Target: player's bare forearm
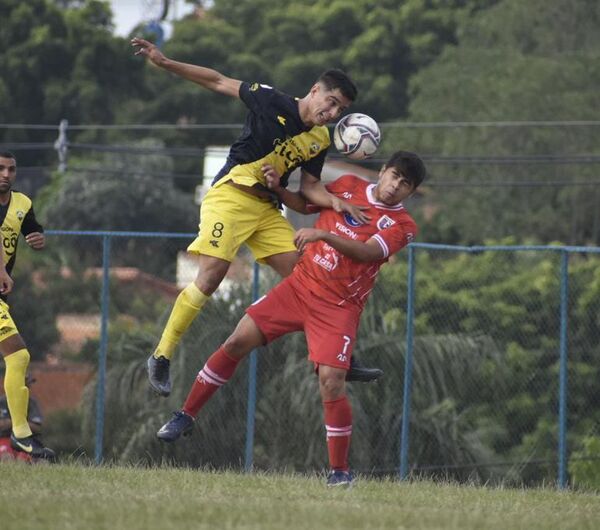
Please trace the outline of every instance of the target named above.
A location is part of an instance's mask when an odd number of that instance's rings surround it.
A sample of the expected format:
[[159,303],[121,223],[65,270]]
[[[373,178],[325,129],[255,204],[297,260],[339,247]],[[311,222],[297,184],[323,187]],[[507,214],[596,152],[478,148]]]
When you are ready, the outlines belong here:
[[173,60],[167,57],[160,51],[156,45],[142,38],[135,37],[131,41],[131,45],[136,48],[135,55],[140,55],[146,58],[156,66],[196,83],[212,91],[233,97],[239,98],[239,92],[241,81],[236,79],[230,78],[213,69],[209,68]]
[[351,240],[323,230],[311,228],[304,228],[297,231],[295,237],[295,245],[301,253],[307,243],[320,240],[325,242],[338,251],[355,261],[362,262],[369,262],[379,260],[383,258],[383,251],[377,242],[373,240],[369,240],[366,242]]
[[209,90],[233,97],[239,97],[239,92],[241,81],[227,77],[215,70],[209,68],[171,60],[168,58],[162,67],[166,70],[198,84]]
[[303,172],[301,180],[301,187],[300,192],[307,198],[309,202],[318,206],[333,209],[338,212],[348,212],[356,221],[367,224],[370,220],[370,216],[362,212],[368,207],[356,206],[347,202],[330,193],[320,181],[310,174]]
[[280,200],[289,208],[295,211],[305,215],[313,212],[309,211],[306,200],[300,193],[290,191],[284,188],[280,188],[280,191],[276,192]]
[[305,172],[302,172],[300,190],[300,194],[307,199],[310,203],[323,208],[333,208],[333,201],[335,197],[330,193],[327,190],[320,180]]

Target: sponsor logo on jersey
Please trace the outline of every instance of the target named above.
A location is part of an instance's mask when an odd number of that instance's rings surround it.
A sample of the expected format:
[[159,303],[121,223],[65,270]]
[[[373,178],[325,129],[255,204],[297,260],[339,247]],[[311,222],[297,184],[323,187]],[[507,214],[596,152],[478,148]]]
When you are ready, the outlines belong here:
[[356,227],[361,226],[362,223],[361,223],[353,218],[349,213],[345,212],[344,215],[344,219],[346,223],[347,224],[351,226]]
[[337,267],[339,258],[335,250],[330,252],[326,252],[322,255],[317,253],[313,256],[313,260],[315,263],[329,272],[333,270]]
[[395,221],[386,215],[384,215],[378,220],[377,225],[378,230],[383,230],[395,224]]
[[353,239],[357,239],[358,235],[352,230],[343,224],[339,222],[336,222],[336,229],[340,232],[348,236]]

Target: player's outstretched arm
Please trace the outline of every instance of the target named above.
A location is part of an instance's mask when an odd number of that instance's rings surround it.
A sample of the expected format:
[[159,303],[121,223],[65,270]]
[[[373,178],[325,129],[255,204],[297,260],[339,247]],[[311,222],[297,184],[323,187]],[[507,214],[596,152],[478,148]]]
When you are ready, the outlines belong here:
[[321,240],[326,242],[332,247],[353,260],[360,262],[366,262],[377,261],[383,258],[384,254],[383,250],[378,242],[372,239],[365,242],[348,239],[323,230],[312,228],[304,228],[297,231],[294,240],[296,246],[301,253],[307,243]]
[[329,193],[321,181],[306,171],[302,171],[300,191],[308,200],[311,203],[324,208],[331,208],[338,212],[346,212],[359,222],[367,224],[370,220],[370,216],[366,215],[362,210],[367,209],[367,207],[361,207],[353,205],[340,199],[333,194]]
[[241,81],[236,79],[230,78],[213,69],[187,63],[180,62],[170,59],[163,54],[158,47],[149,41],[135,36],[131,41],[132,47],[136,48],[135,55],[140,55],[146,58],[155,65],[159,67],[200,85],[212,91],[233,97],[239,98],[239,92]]

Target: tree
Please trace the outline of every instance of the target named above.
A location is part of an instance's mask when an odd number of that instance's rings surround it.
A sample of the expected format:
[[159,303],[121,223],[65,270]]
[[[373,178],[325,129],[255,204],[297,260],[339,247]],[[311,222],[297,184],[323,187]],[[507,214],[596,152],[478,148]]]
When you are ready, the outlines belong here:
[[[142,158],[131,155],[106,156],[97,162],[87,161],[83,170],[72,170],[54,176],[54,181],[39,200],[41,214],[52,228],[67,230],[87,230],[195,233],[199,211],[190,196],[174,188],[170,178],[158,178],[151,173],[171,174],[172,162],[168,157],[158,154],[148,154]],[[150,242],[131,237],[117,239],[113,244],[112,265],[138,266],[144,270],[171,278],[174,270],[176,251],[189,244],[189,240],[174,241],[155,238]],[[63,248],[76,249],[75,254],[85,263],[97,263],[101,241],[97,238],[81,237],[75,246],[70,239]],[[146,149],[151,153],[161,150],[163,143],[152,140],[138,142],[137,147]],[[104,172],[108,167],[109,173]]]
[[[424,223],[422,236],[429,241],[439,240],[450,243],[480,243],[486,239],[517,235],[520,240],[531,238],[543,243],[559,240],[572,244],[599,243],[600,239],[599,208],[595,165],[581,162],[566,163],[569,157],[598,155],[599,131],[598,127],[473,128],[389,131],[388,143],[414,146],[418,152],[468,158],[462,162],[429,162],[430,178],[437,183],[428,199],[436,212]],[[457,44],[446,48],[439,58],[416,74],[411,81],[410,121],[522,121],[591,120],[598,119],[600,71],[597,66],[597,54],[600,44],[597,28],[600,18],[595,2],[584,0],[569,2],[562,0],[524,2],[506,0],[477,14],[461,27]],[[496,160],[483,165],[476,157],[490,157]],[[510,163],[515,156],[530,159]]]

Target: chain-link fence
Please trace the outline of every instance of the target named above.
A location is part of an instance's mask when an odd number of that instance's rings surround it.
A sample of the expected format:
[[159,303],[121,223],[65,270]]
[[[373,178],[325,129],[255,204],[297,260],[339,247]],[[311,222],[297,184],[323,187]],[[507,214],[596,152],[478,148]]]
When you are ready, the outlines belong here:
[[[348,385],[355,418],[350,460],[355,470],[375,476],[425,476],[503,484],[592,483],[600,467],[598,422],[600,386],[600,273],[598,248],[560,247],[465,247],[413,244],[384,267],[363,315],[355,354],[364,364],[381,367],[386,373],[378,383]],[[171,445],[159,444],[154,433],[183,402],[193,380],[208,357],[231,333],[247,306],[279,280],[272,271],[255,265],[244,251],[231,268],[230,275],[188,331],[172,361],[173,394],[165,399],[153,395],[146,382],[145,361],[155,346],[177,293],[195,276],[196,265],[184,251],[194,235],[49,231],[47,257],[23,264],[17,285],[36,287],[29,292],[16,290],[11,308],[26,341],[36,350],[46,344],[47,362],[32,365],[37,381],[31,391],[40,398],[42,408],[60,398],[68,405],[47,416],[47,443],[66,453],[94,455],[97,461],[139,462],[226,468],[308,471],[322,469],[328,460],[318,387],[302,334],[291,334],[254,353],[199,414],[194,435]],[[42,396],[35,388],[43,388],[50,382],[53,395]]]

